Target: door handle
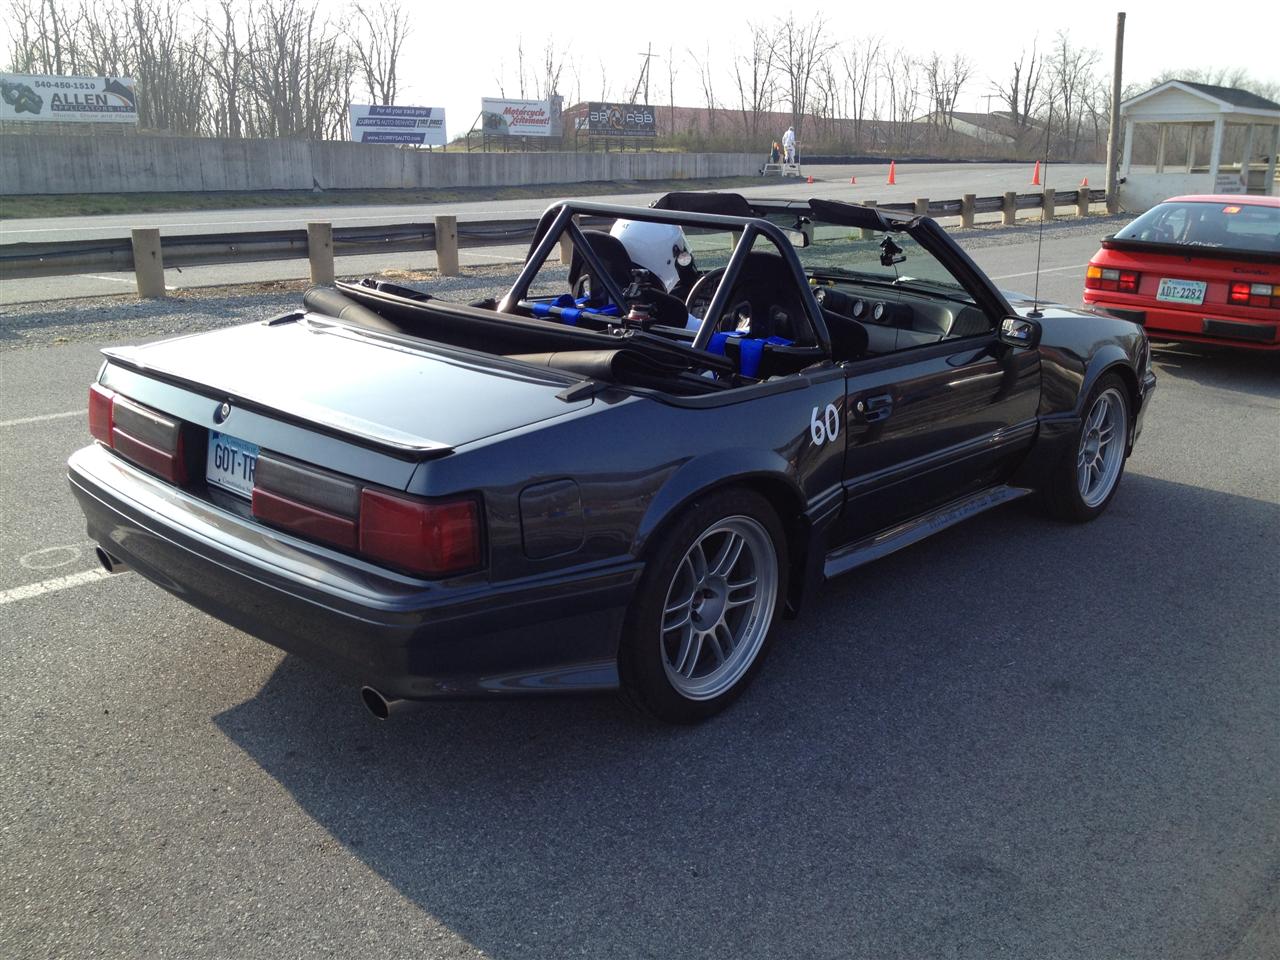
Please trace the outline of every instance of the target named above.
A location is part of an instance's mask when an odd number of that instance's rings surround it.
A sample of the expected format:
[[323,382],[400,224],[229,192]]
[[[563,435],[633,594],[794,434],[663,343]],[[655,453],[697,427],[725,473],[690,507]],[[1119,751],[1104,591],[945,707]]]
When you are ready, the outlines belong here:
[[871,423],[882,421],[888,418],[892,412],[893,406],[893,399],[891,394],[885,393],[858,400],[854,408],[862,417],[864,422]]

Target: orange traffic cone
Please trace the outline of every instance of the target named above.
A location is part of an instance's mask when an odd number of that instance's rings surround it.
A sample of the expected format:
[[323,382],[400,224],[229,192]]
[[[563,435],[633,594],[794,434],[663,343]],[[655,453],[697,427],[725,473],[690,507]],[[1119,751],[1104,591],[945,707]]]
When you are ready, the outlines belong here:
[[1087,176],[1082,179],[1080,186],[1086,188],[1089,186]]
[[892,185],[896,185],[896,161],[891,160],[887,184]]
[[814,183],[814,179],[812,175],[807,176],[807,184],[812,184]]
[[850,180],[850,184],[856,184],[856,176],[852,176]]
[[1041,185],[1040,172],[1040,162],[1038,159],[1035,164],[1032,181],[1032,185]]

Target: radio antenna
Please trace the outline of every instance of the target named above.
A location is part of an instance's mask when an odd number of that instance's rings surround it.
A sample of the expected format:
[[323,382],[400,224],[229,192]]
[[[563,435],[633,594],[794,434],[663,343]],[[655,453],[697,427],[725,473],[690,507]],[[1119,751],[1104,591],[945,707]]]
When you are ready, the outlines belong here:
[[[1043,315],[1039,308],[1038,293],[1041,265],[1041,257],[1045,216],[1045,211],[1042,203],[1037,245],[1037,252],[1033,301],[1033,310],[1027,315],[1031,318],[1038,319]],[[1047,191],[1049,166],[1050,142],[1052,123],[1052,101],[1050,101],[1046,128],[1046,135],[1043,164],[1045,190]]]

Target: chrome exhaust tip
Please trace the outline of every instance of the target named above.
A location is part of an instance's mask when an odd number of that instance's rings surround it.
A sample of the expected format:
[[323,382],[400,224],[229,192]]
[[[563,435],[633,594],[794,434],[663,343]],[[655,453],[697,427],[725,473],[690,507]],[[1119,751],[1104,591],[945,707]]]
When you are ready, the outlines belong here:
[[111,555],[100,546],[95,548],[95,554],[103,570],[110,574],[117,574],[126,572],[130,569],[127,564]]
[[379,720],[388,720],[394,715],[419,709],[423,704],[419,701],[388,697],[375,688],[368,686],[363,686],[360,692],[362,702],[372,715]]

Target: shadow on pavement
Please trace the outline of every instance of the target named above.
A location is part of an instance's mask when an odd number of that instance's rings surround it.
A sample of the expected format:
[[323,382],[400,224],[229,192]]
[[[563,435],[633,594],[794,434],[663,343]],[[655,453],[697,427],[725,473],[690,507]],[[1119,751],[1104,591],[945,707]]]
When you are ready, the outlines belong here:
[[1153,358],[1157,366],[1157,376],[1190,381],[1200,385],[1264,397],[1280,398],[1280,352],[1274,351],[1266,353],[1189,343],[1169,343],[1154,341],[1153,346]]
[[754,687],[730,712],[699,728],[671,729],[643,723],[610,699],[438,704],[383,725],[363,715],[354,689],[339,685],[295,658],[286,658],[258,695],[215,718],[221,729],[287,790],[310,816],[398,891],[465,940],[495,958],[586,956],[720,957],[1185,956],[1219,955],[1250,927],[1278,859],[1274,824],[1280,820],[1280,699],[1275,696],[1277,505],[1129,474],[1107,517],[1087,527],[1059,526],[1016,506],[987,515],[831,584],[798,622],[784,625],[771,660]]

